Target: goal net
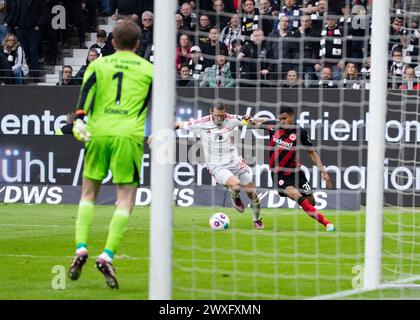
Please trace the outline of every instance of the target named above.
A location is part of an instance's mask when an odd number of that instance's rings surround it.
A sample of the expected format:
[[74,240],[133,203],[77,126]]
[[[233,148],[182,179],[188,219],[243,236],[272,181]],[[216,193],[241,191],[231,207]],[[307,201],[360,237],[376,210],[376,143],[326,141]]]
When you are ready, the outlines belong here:
[[[172,299],[258,299],[419,298],[420,291],[416,286],[420,279],[420,224],[419,201],[420,177],[418,144],[420,140],[419,97],[420,82],[418,9],[414,1],[392,1],[390,20],[384,30],[391,30],[388,55],[388,82],[385,133],[377,132],[378,143],[385,140],[384,171],[384,186],[377,184],[384,197],[380,255],[380,283],[376,290],[364,290],[366,213],[368,171],[367,167],[368,133],[375,116],[369,112],[369,91],[374,84],[370,81],[372,14],[370,1],[243,1],[216,1],[195,1],[195,8],[186,2],[180,6],[177,16],[177,96],[174,118],[185,123],[208,116],[215,102],[228,105],[227,114],[262,118],[279,119],[280,111],[289,106],[293,110],[295,123],[306,131],[312,147],[305,143],[299,130],[296,145],[292,136],[266,129],[241,126],[234,130],[233,143],[251,170],[253,183],[261,204],[261,211],[258,217],[245,189],[239,192],[246,211],[240,214],[233,207],[230,193],[208,170],[200,131],[176,130],[176,162],[174,166],[172,271]],[[305,188],[295,179],[290,185],[301,191],[310,191],[314,195],[316,214],[295,196],[283,197],[278,192],[285,180],[273,178],[272,145],[294,149],[299,168],[309,182]],[[209,224],[210,216],[220,211],[231,219],[227,230],[214,231]],[[333,188],[328,188],[322,169],[328,173]],[[264,229],[255,228],[256,217],[262,219]],[[335,226],[336,231],[327,231],[326,220]],[[321,165],[311,150],[320,158]]]

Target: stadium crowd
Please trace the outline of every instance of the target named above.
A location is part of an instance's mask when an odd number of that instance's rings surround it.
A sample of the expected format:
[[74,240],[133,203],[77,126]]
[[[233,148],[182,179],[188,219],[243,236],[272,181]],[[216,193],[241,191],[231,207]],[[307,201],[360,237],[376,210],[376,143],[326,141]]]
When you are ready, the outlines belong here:
[[[179,9],[174,17],[177,29],[176,68],[178,73],[177,86],[230,87],[241,86],[349,88],[356,89],[369,88],[371,13],[372,0],[178,0]],[[98,29],[96,23],[98,16],[112,17],[117,23],[121,19],[132,19],[140,24],[142,32],[138,54],[152,62],[154,61],[153,32],[153,0],[0,0],[0,40],[2,47],[0,58],[0,82],[20,84],[39,81],[41,65],[54,65],[60,62],[61,52],[64,48],[74,48],[87,49],[85,42],[85,32],[97,32],[97,43],[91,46],[86,59],[86,63],[75,76],[69,75],[73,66],[63,65],[60,85],[80,84],[87,65],[96,58],[114,53],[112,34]],[[419,41],[420,35],[417,16],[405,14],[404,9],[406,0],[394,0],[390,24],[389,61],[389,89],[420,89]],[[66,29],[55,29],[52,23],[55,17],[53,8],[61,4],[66,10]],[[72,33],[77,35],[78,43],[68,44]]]

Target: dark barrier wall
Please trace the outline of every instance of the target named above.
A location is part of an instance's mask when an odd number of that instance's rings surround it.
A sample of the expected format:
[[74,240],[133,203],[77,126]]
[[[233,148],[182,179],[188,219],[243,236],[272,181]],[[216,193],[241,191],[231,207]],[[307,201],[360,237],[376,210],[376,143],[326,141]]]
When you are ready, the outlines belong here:
[[[363,91],[267,89],[255,89],[222,90],[200,89],[179,90],[176,108],[168,105],[168,112],[176,112],[176,118],[185,120],[207,114],[210,105],[215,97],[231,105],[232,113],[274,117],[282,106],[293,106],[297,112],[296,121],[306,128],[332,178],[335,191],[326,194],[336,194],[333,207],[340,207],[343,195],[354,197],[341,207],[352,208],[364,193],[366,185],[366,167],[367,131],[369,127],[369,118],[375,115],[368,115],[367,92]],[[9,187],[9,198],[13,196],[10,187],[28,185],[56,185],[76,188],[80,183],[80,178],[83,153],[83,146],[70,136],[53,136],[55,129],[65,124],[66,113],[73,110],[78,98],[79,87],[7,87],[0,87],[2,99],[0,110],[0,185]],[[416,168],[420,157],[417,147],[420,140],[419,103],[417,93],[390,92],[385,136],[387,143],[385,178],[386,202],[392,204],[419,205],[419,199],[415,195],[420,191],[420,168]],[[175,167],[174,179],[179,190],[189,188],[184,197],[192,197],[195,204],[215,203],[225,196],[222,189],[220,194],[212,194],[213,199],[209,202],[206,190],[214,189],[214,183],[205,168],[199,163],[202,158],[197,137],[178,131],[178,162]],[[272,187],[266,168],[267,159],[263,148],[267,143],[265,132],[243,128],[237,131],[236,141],[241,153],[254,170],[256,187],[264,189]],[[322,192],[327,192],[321,182],[319,173],[309,160],[305,151],[300,151],[303,168],[310,177],[313,188]],[[145,150],[143,187],[149,186],[149,151]],[[0,199],[4,199],[5,189],[0,189]],[[279,204],[278,199],[271,199],[271,204]],[[267,199],[274,195],[266,194]]]
[[[80,189],[83,167],[83,144],[79,143],[71,136],[29,136],[17,135],[11,136],[1,135],[0,140],[0,201],[11,203],[15,202],[36,203],[75,203],[79,201]],[[204,205],[230,206],[230,199],[225,189],[217,185],[204,166],[200,164],[194,165],[190,163],[179,161],[174,168],[173,178],[176,184],[175,199],[179,206]],[[319,208],[342,209],[353,210],[358,209],[360,204],[359,191],[345,190],[324,190],[320,189],[314,192]],[[279,197],[276,191],[267,183],[268,171],[255,175],[261,178],[257,183],[258,190],[264,207],[294,207],[295,203]],[[137,205],[149,205],[151,200],[150,183],[150,151],[146,144],[143,162],[143,168],[140,174],[143,178],[137,196]],[[104,186],[98,203],[111,204],[115,203],[115,188],[110,186],[112,178],[110,174],[104,181]],[[187,152],[196,144],[185,144]],[[180,139],[178,144],[184,144],[185,139]]]

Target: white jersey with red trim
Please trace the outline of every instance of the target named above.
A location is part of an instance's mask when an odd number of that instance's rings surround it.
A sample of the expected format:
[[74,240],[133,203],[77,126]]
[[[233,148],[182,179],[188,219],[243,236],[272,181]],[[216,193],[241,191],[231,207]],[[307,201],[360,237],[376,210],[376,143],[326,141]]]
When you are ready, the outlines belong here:
[[182,122],[180,128],[187,130],[191,130],[200,134],[204,152],[204,157],[207,164],[213,165],[226,164],[232,161],[237,161],[239,157],[237,149],[234,144],[234,128],[240,126],[246,125],[248,122],[238,115],[231,115],[226,113],[224,121],[222,125],[218,126],[214,123],[211,115],[187,122]]

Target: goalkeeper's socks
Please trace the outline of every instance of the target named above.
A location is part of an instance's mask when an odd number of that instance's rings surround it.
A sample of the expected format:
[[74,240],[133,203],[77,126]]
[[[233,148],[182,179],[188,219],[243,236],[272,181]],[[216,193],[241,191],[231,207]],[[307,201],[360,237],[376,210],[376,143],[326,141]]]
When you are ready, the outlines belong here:
[[86,248],[88,239],[89,232],[93,221],[94,215],[94,202],[86,200],[80,200],[79,204],[76,223],[76,243],[77,249],[84,247]]
[[330,223],[310,202],[304,197],[302,197],[298,199],[298,203],[307,214],[325,226]]
[[[129,216],[129,210],[125,208],[117,208],[110,224],[108,237],[106,243],[104,252],[107,252],[112,254],[116,252],[120,246],[123,236],[128,224]],[[112,255],[111,258],[112,260]]]

